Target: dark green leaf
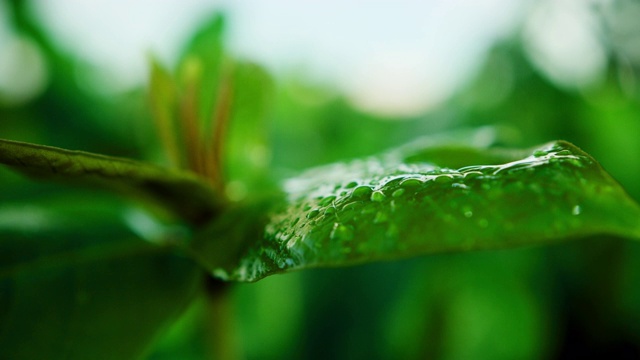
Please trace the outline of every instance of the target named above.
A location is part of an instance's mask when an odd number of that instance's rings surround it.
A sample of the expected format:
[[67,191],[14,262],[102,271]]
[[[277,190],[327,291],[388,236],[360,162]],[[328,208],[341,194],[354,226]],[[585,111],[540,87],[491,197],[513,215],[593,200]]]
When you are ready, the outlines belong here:
[[127,227],[121,216],[123,204],[94,197],[85,201],[74,198],[65,198],[62,204],[49,202],[41,205],[16,205],[4,204],[0,206],[0,303],[0,357],[8,359],[133,359],[141,356],[160,332],[170,325],[196,295],[202,280],[202,273],[192,261],[174,253],[170,247],[153,244],[137,238]]
[[19,142],[0,139],[0,162],[30,176],[53,179],[69,183],[84,183],[95,184],[133,196],[138,196],[157,202],[178,216],[193,223],[203,223],[218,211],[220,199],[211,187],[190,173],[170,170],[131,160]]
[[[314,169],[285,183],[286,202],[270,212],[263,230],[255,231],[259,240],[249,239],[244,247],[237,244],[239,266],[205,259],[216,275],[232,280],[253,281],[274,273],[303,268],[340,266],[434,253],[506,248],[515,246],[544,244],[601,233],[640,239],[640,208],[593,158],[569,143],[556,141],[529,152],[515,151],[511,152],[457,148],[423,149],[413,147],[374,158]],[[200,255],[206,257],[219,251],[221,243],[202,238],[193,244],[204,249]],[[480,159],[487,161],[482,165],[473,165],[464,159],[470,155],[471,161]],[[426,162],[433,153],[443,167]],[[248,218],[250,213],[245,208],[236,218]],[[464,166],[454,170],[448,168],[450,159],[457,166]]]

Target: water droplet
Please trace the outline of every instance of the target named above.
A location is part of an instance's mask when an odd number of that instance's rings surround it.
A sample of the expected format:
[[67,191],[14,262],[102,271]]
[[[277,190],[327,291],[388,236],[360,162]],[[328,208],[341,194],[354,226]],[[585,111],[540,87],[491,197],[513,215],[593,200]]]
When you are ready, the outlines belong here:
[[568,160],[569,163],[577,167],[583,167],[584,164],[578,159],[572,159],[574,158]]
[[348,221],[352,219],[357,218],[360,213],[362,206],[362,202],[351,202],[341,207],[337,208],[336,216],[342,221]]
[[334,207],[329,207],[325,210],[324,214],[326,215],[330,215],[335,214],[336,210],[336,208]]
[[307,219],[312,219],[316,217],[320,214],[320,211],[317,209],[313,209],[315,210],[312,210],[306,215]]
[[416,187],[419,186],[423,184],[423,182],[418,179],[412,178],[411,178],[403,180],[400,184],[400,186],[406,188]]
[[467,218],[471,218],[473,216],[473,212],[471,210],[468,210],[464,211],[464,216]]
[[376,191],[371,194],[371,201],[378,202],[383,202],[386,196],[380,191]]
[[356,187],[358,184],[357,182],[353,181],[349,183],[344,186],[344,187],[348,189]]
[[547,155],[547,152],[542,150],[537,150],[532,154],[536,157],[541,157]]
[[300,218],[298,217],[297,217],[291,222],[291,226],[294,226],[299,222]]
[[326,206],[331,204],[336,198],[336,196],[328,196],[319,201],[319,205],[322,206]]
[[339,223],[335,223],[330,235],[331,240],[347,241],[353,239],[354,234],[352,228],[348,226]]
[[394,188],[398,186],[399,184],[403,179],[404,178],[394,178],[384,183],[384,187],[389,188]]
[[401,196],[405,193],[405,189],[401,188],[396,190],[392,193],[392,197],[396,198]]
[[369,196],[372,192],[373,191],[370,187],[366,186],[360,186],[356,188],[352,192],[351,196],[355,198],[361,198]]
[[212,271],[213,275],[218,278],[223,279],[225,280],[230,278],[229,274],[223,269],[219,268],[217,268]]
[[464,172],[464,177],[467,179],[473,179],[478,177],[482,175],[483,175],[483,173],[479,171],[471,171],[467,172]]
[[465,190],[470,188],[466,185],[462,183],[453,183],[452,186],[454,188],[465,189]]
[[575,215],[580,215],[582,210],[580,206],[579,205],[575,205],[572,210],[572,214]]
[[435,177],[434,181],[437,183],[448,183],[452,182],[453,178],[451,176],[445,175],[440,175],[436,177]]
[[343,213],[353,212],[356,210],[357,210],[360,203],[358,202],[349,202],[351,203],[344,204],[340,210],[342,214]]

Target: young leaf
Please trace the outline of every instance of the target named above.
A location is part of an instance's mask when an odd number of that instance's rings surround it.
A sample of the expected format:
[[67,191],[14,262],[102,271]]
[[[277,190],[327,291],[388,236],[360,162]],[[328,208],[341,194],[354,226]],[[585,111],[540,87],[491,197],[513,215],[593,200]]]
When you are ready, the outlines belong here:
[[152,165],[130,160],[76,151],[0,139],[0,163],[11,166],[13,169],[34,177],[54,179],[70,183],[87,183],[96,184],[134,196],[140,196],[159,203],[178,216],[192,223],[200,224],[209,220],[219,209],[221,200],[212,188],[190,173],[159,168]]
[[[210,261],[206,257],[219,252],[222,242],[212,242],[206,233],[192,244],[202,250],[200,256],[218,276],[231,280],[254,281],[268,275],[293,269],[340,266],[435,253],[505,248],[525,245],[546,244],[579,237],[602,233],[640,239],[640,208],[593,158],[568,142],[554,142],[528,152],[529,156],[521,157],[524,151],[509,152],[458,148],[412,149],[392,152],[380,157],[319,168],[286,182],[284,188],[287,196],[282,205],[270,211],[258,241],[249,238],[244,246],[237,245],[237,263]],[[461,168],[454,170],[425,162],[430,154],[437,154],[436,159],[446,167],[449,158]],[[473,160],[483,159],[488,162],[482,165],[471,165],[463,158],[470,155]],[[245,208],[237,218],[249,214]]]

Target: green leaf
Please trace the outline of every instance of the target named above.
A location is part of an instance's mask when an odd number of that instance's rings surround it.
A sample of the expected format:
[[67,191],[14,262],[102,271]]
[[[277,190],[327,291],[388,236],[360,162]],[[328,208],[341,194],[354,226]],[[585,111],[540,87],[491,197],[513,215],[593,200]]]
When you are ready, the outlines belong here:
[[230,181],[234,181],[234,185],[242,185],[249,196],[263,191],[269,178],[270,150],[266,122],[267,116],[271,107],[273,91],[273,83],[270,77],[262,67],[246,62],[239,62],[234,65],[233,82],[233,89],[231,115],[226,134],[226,153],[225,166],[226,178]]
[[[217,275],[229,280],[254,281],[268,275],[294,269],[341,266],[435,253],[507,248],[516,246],[546,244],[595,234],[606,233],[640,240],[640,208],[593,158],[568,142],[555,142],[530,151],[484,150],[446,147],[421,149],[414,146],[372,158],[314,169],[285,183],[286,198],[279,207],[272,207],[262,229],[249,228],[244,235],[238,233],[235,240],[237,255],[235,266],[213,255],[229,244],[210,240],[211,232],[205,233],[192,244],[200,251],[201,260]],[[250,211],[240,209],[235,221],[250,217]],[[486,160],[485,164],[472,165],[464,158]],[[432,153],[442,166],[426,162]],[[242,246],[238,245],[242,237],[257,236],[248,240]],[[460,168],[453,170],[448,167],[448,161]],[[223,225],[212,226],[217,234]]]
[[178,98],[176,86],[173,79],[167,70],[158,62],[153,57],[150,61],[149,90],[149,103],[155,122],[155,127],[165,151],[169,163],[179,168],[186,168],[186,160],[181,150],[184,146],[181,142],[181,129],[176,122]]
[[[215,14],[201,24],[184,49],[180,61],[180,81],[184,92],[194,91],[194,102],[198,108],[193,111],[203,127],[212,126],[212,121],[218,90],[217,86],[223,76],[225,61],[227,61],[224,46],[225,18],[220,14]],[[189,89],[190,85],[194,89]]]
[[0,263],[0,347],[3,359],[135,359],[144,354],[153,340],[175,320],[198,293],[203,280],[200,268],[191,260],[179,255],[170,247],[150,243],[138,238],[131,232],[121,216],[123,203],[94,196],[85,200],[66,197],[61,201],[27,205],[0,204]]
[[132,196],[136,196],[156,202],[180,217],[192,223],[199,224],[206,222],[219,211],[220,199],[211,187],[190,173],[160,168],[152,165],[131,160],[19,142],[0,139],[0,163],[7,165],[18,171],[33,177],[57,180],[72,184],[78,183],[102,186]]

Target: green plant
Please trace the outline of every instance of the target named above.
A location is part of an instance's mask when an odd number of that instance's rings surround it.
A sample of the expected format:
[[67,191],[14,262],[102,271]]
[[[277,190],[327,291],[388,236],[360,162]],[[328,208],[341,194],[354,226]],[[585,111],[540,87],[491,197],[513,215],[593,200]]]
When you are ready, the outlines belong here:
[[[250,160],[248,147],[262,145],[257,123],[267,104],[268,77],[254,65],[233,62],[222,55],[219,34],[220,21],[196,37],[174,78],[158,64],[152,65],[151,102],[169,166],[163,167],[148,163],[5,140],[0,140],[0,162],[28,176],[81,186],[74,195],[45,200],[39,207],[3,209],[3,220],[16,226],[3,228],[0,309],[0,349],[6,358],[135,358],[147,353],[149,344],[203,292],[209,296],[215,321],[211,341],[219,357],[231,357],[224,321],[225,284],[221,281],[255,281],[273,274],[310,267],[335,267],[430,254],[548,244],[605,233],[632,239],[640,239],[640,208],[592,157],[568,142],[557,141],[526,150],[466,146],[458,143],[421,140],[369,158],[316,168],[281,181]],[[225,140],[245,146],[226,146]],[[112,191],[125,197],[111,197]],[[244,106],[249,101],[260,105]]]

